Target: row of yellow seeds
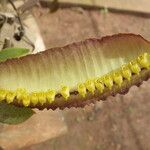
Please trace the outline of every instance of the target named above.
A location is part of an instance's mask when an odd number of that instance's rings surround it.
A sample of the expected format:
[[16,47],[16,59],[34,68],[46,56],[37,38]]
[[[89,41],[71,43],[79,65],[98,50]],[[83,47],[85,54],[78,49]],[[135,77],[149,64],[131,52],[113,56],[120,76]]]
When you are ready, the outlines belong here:
[[11,103],[15,101],[16,99],[17,103],[21,103],[25,106],[29,106],[31,102],[33,105],[37,105],[35,104],[40,103],[42,105],[47,102],[52,103],[54,101],[56,93],[54,90],[49,90],[46,92],[38,92],[34,93],[36,92],[30,94],[24,89],[17,89],[16,91],[0,90],[0,101],[6,100],[7,103]]

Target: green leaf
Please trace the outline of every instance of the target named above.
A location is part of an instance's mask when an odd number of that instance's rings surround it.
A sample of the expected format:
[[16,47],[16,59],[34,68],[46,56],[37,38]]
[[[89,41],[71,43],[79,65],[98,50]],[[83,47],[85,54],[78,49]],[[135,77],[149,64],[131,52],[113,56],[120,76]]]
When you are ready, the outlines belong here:
[[7,103],[4,102],[0,103],[0,122],[8,124],[17,124],[21,123],[25,121],[32,116],[35,112],[30,108],[20,108],[10,104],[5,104]]
[[6,61],[7,59],[16,58],[27,55],[29,52],[29,50],[25,48],[7,48],[0,51],[0,62]]

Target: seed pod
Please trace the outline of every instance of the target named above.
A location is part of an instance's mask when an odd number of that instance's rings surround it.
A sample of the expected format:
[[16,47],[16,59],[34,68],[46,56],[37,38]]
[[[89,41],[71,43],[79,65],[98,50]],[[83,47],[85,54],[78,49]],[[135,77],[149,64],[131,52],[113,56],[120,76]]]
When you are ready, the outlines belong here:
[[4,62],[0,63],[0,101],[5,101],[16,105],[41,109],[48,108],[54,109],[58,108],[62,109],[66,107],[73,107],[83,106],[89,103],[96,102],[97,98],[103,100],[112,95],[119,93],[126,93],[131,86],[135,85],[139,85],[142,81],[147,80],[150,76],[150,42],[138,35],[128,34],[119,34],[99,39],[91,39],[76,43],[71,44],[61,48],[55,48],[47,50],[43,52],[15,59],[11,59]]

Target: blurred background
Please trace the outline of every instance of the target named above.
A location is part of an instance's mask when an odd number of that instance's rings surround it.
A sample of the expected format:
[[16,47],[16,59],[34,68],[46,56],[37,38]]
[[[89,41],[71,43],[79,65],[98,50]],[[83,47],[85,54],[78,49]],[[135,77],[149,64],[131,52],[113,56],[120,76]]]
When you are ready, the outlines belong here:
[[[150,150],[150,87],[150,80],[143,83],[141,87],[132,87],[129,92],[129,93],[124,96],[118,95],[115,97],[110,97],[104,102],[101,101],[96,103],[96,104],[77,109],[73,108],[69,109],[52,111],[44,111],[40,112],[36,110],[37,114],[21,125],[12,125],[14,126],[0,124],[0,146],[3,149],[17,150],[15,149],[26,150],[107,150]],[[36,52],[50,48],[55,47],[63,46],[70,43],[75,42],[94,37],[99,38],[103,36],[121,33],[132,33],[139,34],[148,40],[150,40],[150,0],[128,0],[124,1],[120,0],[44,0],[34,0],[26,1],[18,0],[13,2],[22,13],[20,17],[23,21],[27,31],[26,33],[29,41],[27,45],[26,41],[24,45],[32,50],[32,44],[34,44],[34,52]],[[11,12],[9,8],[7,6],[7,11]]]

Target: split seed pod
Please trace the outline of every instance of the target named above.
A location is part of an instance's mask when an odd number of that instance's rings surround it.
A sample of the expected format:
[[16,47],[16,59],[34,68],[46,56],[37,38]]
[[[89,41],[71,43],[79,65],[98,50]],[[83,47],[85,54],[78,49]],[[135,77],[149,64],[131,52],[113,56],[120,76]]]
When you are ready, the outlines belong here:
[[97,99],[104,100],[109,96],[119,93],[125,94],[131,86],[141,84],[141,82],[150,78],[150,42],[138,35],[128,34],[119,34],[116,35],[105,37],[101,39],[90,39],[83,42],[75,43],[59,48],[53,48],[40,53],[15,59],[11,59],[4,62],[0,63],[0,101],[4,101],[20,106],[43,109],[45,108],[52,109],[69,107],[74,107],[83,106],[90,103],[94,103]]

